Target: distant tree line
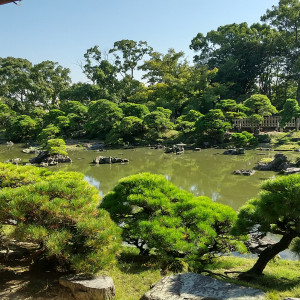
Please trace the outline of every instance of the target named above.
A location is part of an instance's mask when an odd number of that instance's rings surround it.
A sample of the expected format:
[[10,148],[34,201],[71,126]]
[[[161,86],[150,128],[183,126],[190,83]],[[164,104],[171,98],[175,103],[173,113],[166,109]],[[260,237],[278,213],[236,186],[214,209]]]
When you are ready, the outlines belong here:
[[[233,127],[233,118],[249,118],[254,125],[262,122],[263,117],[278,113],[282,115],[282,127],[294,117],[299,117],[300,87],[300,43],[299,39],[300,21],[300,4],[298,0],[281,0],[261,17],[261,23],[249,25],[246,23],[225,25],[204,35],[200,33],[192,39],[190,47],[195,51],[194,63],[188,63],[184,53],[169,49],[166,55],[155,51],[144,41],[123,40],[115,42],[112,48],[106,53],[95,46],[87,50],[83,58],[82,69],[88,80],[87,83],[71,83],[70,70],[50,61],[45,61],[34,65],[26,59],[9,57],[0,59],[0,126],[5,132],[6,140],[21,141],[60,137],[85,137],[102,139],[111,144],[171,141],[181,140],[188,142],[203,143],[208,141],[213,144],[226,141],[226,132]],[[137,71],[141,74],[140,79],[136,77]]]

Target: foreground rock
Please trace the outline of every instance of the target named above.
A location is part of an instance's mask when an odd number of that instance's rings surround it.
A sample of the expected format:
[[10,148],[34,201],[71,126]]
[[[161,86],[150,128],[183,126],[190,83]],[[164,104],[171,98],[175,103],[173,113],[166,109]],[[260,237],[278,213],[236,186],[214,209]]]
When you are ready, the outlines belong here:
[[76,300],[95,300],[114,299],[115,295],[115,287],[112,278],[107,276],[100,276],[93,278],[76,277],[64,278],[60,278],[59,283],[63,286],[69,288],[72,292],[73,295]]
[[236,170],[232,173],[235,175],[239,175],[250,176],[256,173],[255,172],[255,171],[251,169],[239,169],[241,170]]
[[234,149],[229,149],[222,153],[225,155],[240,155],[245,154],[245,149],[243,148],[232,148]]
[[273,161],[266,163],[261,163],[259,162],[255,169],[263,171],[272,171],[279,172],[285,170],[290,167],[291,164],[290,163],[288,160],[286,155],[279,153],[275,155]]
[[243,300],[241,299],[254,300],[265,299],[265,294],[261,291],[257,289],[249,288],[236,285],[229,283],[222,282],[212,278],[198,274],[190,273],[181,274],[165,277],[158,282],[154,287],[143,296],[140,300],[198,300],[202,299],[219,300]]
[[100,156],[96,157],[93,161],[93,163],[98,164],[106,164],[121,163],[125,163],[130,162],[128,161],[130,160],[116,157],[110,157],[112,156],[107,157],[103,156]]
[[43,151],[39,153],[38,156],[30,159],[29,162],[33,164],[40,164],[45,167],[48,166],[53,166],[58,164],[59,163],[69,163],[73,161],[67,156],[58,154],[54,155],[51,155],[47,152],[49,151]]

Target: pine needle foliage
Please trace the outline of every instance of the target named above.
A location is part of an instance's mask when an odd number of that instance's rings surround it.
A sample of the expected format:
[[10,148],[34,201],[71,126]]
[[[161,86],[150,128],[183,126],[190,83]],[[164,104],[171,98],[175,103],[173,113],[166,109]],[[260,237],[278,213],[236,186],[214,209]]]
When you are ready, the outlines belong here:
[[232,229],[232,233],[237,235],[251,233],[258,233],[264,235],[271,233],[281,236],[281,239],[275,244],[270,245],[263,250],[254,266],[247,272],[248,274],[261,275],[269,261],[273,259],[277,254],[291,246],[291,249],[299,255],[300,253],[300,245],[299,241],[300,235],[300,174],[293,174],[291,175],[278,177],[265,181],[262,185],[262,190],[257,198],[249,200],[240,210],[238,214],[238,218]]
[[100,199],[98,190],[87,183],[84,179],[83,174],[72,172],[52,172],[34,167],[17,166],[0,164],[0,225],[9,224],[14,226],[14,230],[10,237],[19,240],[40,244],[39,257],[55,258],[61,266],[83,273],[94,273],[114,262],[120,243],[120,230],[112,221],[106,211],[97,209]]
[[229,235],[230,226],[236,220],[236,214],[231,207],[213,202],[209,197],[195,197],[190,193],[180,189],[167,180],[164,176],[147,173],[142,173],[121,179],[116,187],[104,197],[101,207],[109,211],[112,219],[123,228],[123,238],[127,243],[132,244],[139,248],[141,254],[146,254],[152,249],[163,265],[178,263],[187,266],[191,269],[199,269],[216,255],[222,253],[241,245]]

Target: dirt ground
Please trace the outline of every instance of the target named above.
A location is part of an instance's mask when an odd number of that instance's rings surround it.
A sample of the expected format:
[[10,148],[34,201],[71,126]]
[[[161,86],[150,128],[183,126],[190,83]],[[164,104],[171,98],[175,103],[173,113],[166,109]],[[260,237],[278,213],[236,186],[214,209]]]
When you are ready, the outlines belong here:
[[69,290],[60,286],[58,281],[61,276],[65,275],[64,273],[58,272],[48,267],[37,265],[33,267],[30,257],[36,246],[32,244],[22,243],[9,244],[10,254],[6,255],[6,250],[0,251],[0,300],[18,300],[33,299],[42,300],[46,299],[65,300],[74,300],[74,298]]

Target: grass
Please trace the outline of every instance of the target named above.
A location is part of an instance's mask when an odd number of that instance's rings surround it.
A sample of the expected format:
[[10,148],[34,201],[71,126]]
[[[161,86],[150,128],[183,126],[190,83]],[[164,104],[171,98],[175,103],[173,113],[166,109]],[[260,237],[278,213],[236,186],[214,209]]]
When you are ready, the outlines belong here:
[[113,278],[116,289],[116,300],[137,300],[141,298],[143,294],[147,292],[152,284],[158,282],[162,277],[160,273],[160,269],[155,260],[151,259],[146,259],[138,254],[138,249],[131,247],[123,247],[123,250],[119,259],[119,262],[117,266],[109,270],[99,273],[102,275],[107,275]]
[[[116,287],[116,300],[139,300],[143,294],[148,291],[151,285],[159,281],[163,277],[160,273],[159,267],[154,260],[150,261],[138,255],[136,249],[125,247],[119,260],[119,264],[114,268],[101,273],[112,277]],[[278,300],[287,297],[300,297],[300,261],[291,261],[279,259],[269,263],[266,268],[263,276],[262,276],[255,281],[250,283],[236,279],[237,274],[228,274],[231,278],[226,281],[240,285],[256,288],[266,292],[266,300]],[[215,273],[223,274],[226,272],[242,272],[251,268],[255,262],[255,259],[232,256],[225,256],[219,258],[212,264],[205,268]],[[216,276],[217,279],[225,281],[217,275]]]
[[[261,289],[266,293],[266,300],[278,300],[287,297],[300,297],[300,261],[291,261],[278,259],[269,263],[266,268],[263,275],[255,281],[250,283],[236,279],[226,280],[227,281],[240,285]],[[209,269],[216,273],[224,274],[225,272],[232,271],[242,272],[247,270],[255,263],[255,259],[235,257],[233,256],[219,258],[213,265],[208,266]]]
[[293,151],[296,149],[300,148],[300,146],[297,142],[293,142],[292,139],[295,138],[300,138],[300,132],[298,131],[293,131],[289,132],[270,132],[269,135],[271,139],[271,144],[274,149],[278,151]]

